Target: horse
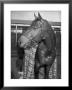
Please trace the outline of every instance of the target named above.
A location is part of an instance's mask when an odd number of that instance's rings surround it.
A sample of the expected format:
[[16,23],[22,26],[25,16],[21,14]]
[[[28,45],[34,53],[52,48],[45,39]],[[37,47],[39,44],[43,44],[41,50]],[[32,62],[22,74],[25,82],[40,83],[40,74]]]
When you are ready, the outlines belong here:
[[39,12],[38,11],[38,15],[37,17],[34,13],[35,20],[33,20],[31,25],[24,34],[23,32],[18,41],[18,45],[22,48],[24,48],[25,51],[26,48],[30,48],[34,46],[34,44],[37,44],[38,46],[36,50],[35,57],[34,72],[34,78],[37,79],[39,78],[39,70],[42,68],[44,68],[44,73],[45,71],[44,78],[44,79],[48,79],[49,77],[49,72],[52,65],[55,59],[56,55],[56,39],[55,34],[51,26],[47,20],[43,19]]

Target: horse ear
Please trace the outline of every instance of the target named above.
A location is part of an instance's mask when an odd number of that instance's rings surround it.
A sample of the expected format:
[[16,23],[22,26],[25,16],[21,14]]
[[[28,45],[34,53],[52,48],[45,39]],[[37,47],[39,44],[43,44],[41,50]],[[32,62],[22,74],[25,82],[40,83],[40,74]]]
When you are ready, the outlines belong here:
[[38,11],[38,16],[41,20],[42,18],[39,12]]
[[36,20],[37,18],[37,17],[34,12],[34,16]]

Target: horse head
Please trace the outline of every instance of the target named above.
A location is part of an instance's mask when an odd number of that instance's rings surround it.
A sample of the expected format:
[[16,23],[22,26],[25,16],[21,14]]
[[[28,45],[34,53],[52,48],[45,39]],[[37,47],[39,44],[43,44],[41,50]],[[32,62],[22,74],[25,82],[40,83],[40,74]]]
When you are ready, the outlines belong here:
[[34,14],[35,20],[33,20],[31,25],[30,26],[26,31],[24,34],[23,32],[18,41],[18,45],[21,47],[25,48],[25,46],[29,45],[30,41],[34,38],[38,36],[40,36],[41,31],[42,21],[43,20],[39,12],[37,17],[35,14],[34,12]]

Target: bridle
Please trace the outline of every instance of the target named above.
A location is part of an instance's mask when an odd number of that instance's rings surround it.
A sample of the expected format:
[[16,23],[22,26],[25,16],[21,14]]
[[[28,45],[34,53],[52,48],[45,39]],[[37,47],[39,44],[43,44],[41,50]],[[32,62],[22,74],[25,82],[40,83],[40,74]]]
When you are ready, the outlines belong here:
[[[32,27],[34,30],[39,29],[41,30],[40,38],[41,38],[45,37],[42,35],[42,30],[43,32],[42,26],[44,22],[41,18],[40,22],[40,26],[39,27],[35,27],[33,25]],[[36,43],[37,43],[37,42],[36,41]]]
[[[42,35],[42,30],[43,32],[42,26],[44,22],[41,18],[40,22],[40,26],[39,27],[31,26],[31,29],[36,30],[40,29],[40,37],[41,39],[45,36]],[[34,38],[36,37],[34,37],[30,40],[31,39],[25,36],[26,35],[22,35],[26,37],[24,38],[26,38],[31,41],[28,42],[28,43],[24,44],[24,48],[26,48],[28,44],[30,42],[31,42],[36,45],[38,45],[40,43],[36,41],[35,40]],[[26,31],[26,33],[27,33],[27,32]]]

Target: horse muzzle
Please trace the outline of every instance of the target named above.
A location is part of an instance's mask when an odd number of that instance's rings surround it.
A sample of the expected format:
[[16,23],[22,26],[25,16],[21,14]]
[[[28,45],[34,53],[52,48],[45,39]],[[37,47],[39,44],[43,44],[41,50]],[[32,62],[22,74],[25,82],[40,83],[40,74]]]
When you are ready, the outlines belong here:
[[28,44],[29,40],[29,39],[24,36],[21,36],[18,41],[18,45],[21,47],[26,48],[24,47]]

